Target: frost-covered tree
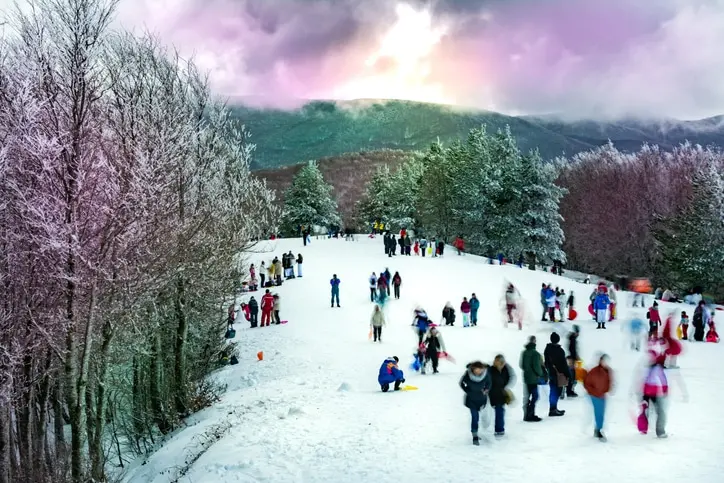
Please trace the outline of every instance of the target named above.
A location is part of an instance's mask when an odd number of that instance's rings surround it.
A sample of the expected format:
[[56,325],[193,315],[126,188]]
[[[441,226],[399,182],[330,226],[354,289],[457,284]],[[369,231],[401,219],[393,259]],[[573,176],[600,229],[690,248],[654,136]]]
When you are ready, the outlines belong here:
[[418,224],[416,209],[420,195],[420,180],[424,169],[422,161],[418,155],[412,155],[400,165],[398,169],[390,176],[388,187],[387,201],[388,205],[387,218],[387,223],[393,231],[405,228],[416,228]]
[[298,233],[301,226],[315,226],[328,227],[339,226],[341,222],[337,209],[337,203],[333,195],[333,187],[325,181],[321,172],[318,167],[316,162],[310,160],[295,176],[291,185],[284,195],[284,207],[282,217],[282,230],[289,235]]
[[382,222],[386,224],[389,222],[389,218],[390,200],[389,200],[391,177],[390,171],[387,165],[378,167],[368,183],[362,196],[357,205],[357,213],[360,221],[366,226],[370,226],[376,222]]
[[681,212],[660,222],[656,231],[660,261],[659,278],[666,281],[674,287],[684,290],[699,286],[719,296],[724,295],[724,173],[721,169],[722,164],[715,159],[709,159],[706,163],[695,170],[691,178],[691,194],[687,203]]
[[419,184],[420,190],[417,202],[419,218],[422,226],[428,236],[435,236],[446,240],[453,236],[459,226],[454,217],[453,210],[456,193],[455,184],[456,175],[459,171],[457,160],[448,155],[450,148],[445,148],[439,143],[434,143],[422,157],[423,173]]

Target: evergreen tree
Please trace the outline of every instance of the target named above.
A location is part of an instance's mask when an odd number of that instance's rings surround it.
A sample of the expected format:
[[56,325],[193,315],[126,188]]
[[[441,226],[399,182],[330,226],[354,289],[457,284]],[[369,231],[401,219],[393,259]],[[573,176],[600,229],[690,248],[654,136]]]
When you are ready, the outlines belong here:
[[709,160],[692,174],[691,194],[688,205],[678,214],[667,219],[661,220],[655,232],[655,236],[659,250],[660,279],[680,289],[689,289],[695,286],[701,286],[717,295],[724,295],[724,178],[718,167],[718,160]]
[[302,168],[294,178],[291,186],[285,193],[285,202],[282,217],[282,230],[289,235],[298,233],[301,226],[315,226],[330,227],[339,226],[341,222],[337,209],[337,203],[332,195],[333,187],[325,181],[315,161],[311,161]]
[[390,184],[391,179],[388,165],[378,167],[369,182],[362,197],[357,204],[357,212],[359,221],[367,226],[371,226],[375,222],[381,222],[387,225],[389,221],[389,195],[391,191]]
[[428,236],[435,236],[447,240],[452,236],[456,227],[453,211],[453,200],[456,195],[455,178],[457,172],[455,158],[450,155],[450,149],[444,149],[440,143],[434,143],[422,158],[422,163],[424,172],[420,181],[420,192],[417,200],[418,212],[422,226],[428,231]]
[[521,157],[521,165],[518,174],[520,195],[516,227],[519,234],[516,243],[515,254],[528,254],[531,258],[531,267],[535,269],[535,260],[558,261],[566,262],[565,254],[561,249],[564,239],[564,233],[561,227],[562,218],[559,211],[560,201],[567,191],[556,185],[557,169],[555,165],[543,162],[537,150]]
[[416,211],[416,207],[420,194],[420,181],[424,170],[422,160],[417,155],[413,155],[404,162],[389,178],[387,197],[387,217],[386,221],[390,228],[396,230],[403,228],[416,228],[418,224],[418,217]]

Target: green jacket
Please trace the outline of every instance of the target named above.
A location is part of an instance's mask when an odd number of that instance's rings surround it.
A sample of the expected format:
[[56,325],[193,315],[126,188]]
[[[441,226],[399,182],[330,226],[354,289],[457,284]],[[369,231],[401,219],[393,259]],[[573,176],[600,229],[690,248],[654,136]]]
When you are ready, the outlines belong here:
[[546,374],[541,354],[537,352],[533,343],[529,343],[525,346],[525,350],[521,353],[519,365],[523,373],[523,379],[525,384],[538,384],[541,378],[546,378]]

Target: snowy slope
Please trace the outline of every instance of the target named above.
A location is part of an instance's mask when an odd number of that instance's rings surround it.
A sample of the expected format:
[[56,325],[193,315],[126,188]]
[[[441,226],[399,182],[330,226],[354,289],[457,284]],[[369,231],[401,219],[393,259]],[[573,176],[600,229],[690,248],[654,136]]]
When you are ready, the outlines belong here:
[[[484,264],[483,258],[447,253],[443,259],[412,257],[385,258],[381,240],[316,240],[305,248],[298,239],[269,242],[265,261],[290,249],[305,256],[305,278],[291,280],[275,291],[281,295],[281,313],[286,325],[255,329],[237,324],[237,336],[241,349],[240,364],[221,369],[216,376],[230,386],[221,403],[196,415],[158,451],[126,473],[125,482],[338,482],[506,482],[635,481],[654,476],[660,481],[721,482],[719,449],[724,442],[721,403],[724,399],[723,348],[716,344],[687,344],[678,365],[691,402],[674,383],[670,400],[668,431],[673,436],[665,441],[638,434],[631,417],[636,404],[629,394],[642,356],[627,349],[617,321],[606,331],[597,331],[587,315],[589,286],[545,273]],[[528,335],[537,334],[541,353],[553,326],[539,321],[539,288],[545,280],[577,294],[582,356],[589,366],[598,350],[610,353],[617,388],[609,402],[606,426],[609,442],[604,444],[592,439],[592,417],[586,397],[560,402],[565,417],[547,419],[547,391],[543,391],[537,412],[545,419],[539,423],[523,423],[520,403],[522,392],[520,376],[515,389],[517,400],[506,412],[506,438],[494,441],[491,428],[482,432],[488,437],[479,448],[470,444],[469,417],[458,382],[467,361],[480,359],[491,362],[496,353],[503,353],[519,375],[517,359]],[[460,315],[455,327],[442,329],[448,351],[457,358],[457,365],[441,361],[441,374],[421,376],[409,370],[416,339],[410,327],[413,309],[419,304],[437,318],[447,300],[458,308],[462,298],[474,292],[482,300],[478,328],[462,328]],[[402,274],[402,299],[389,301],[382,345],[367,340],[371,310],[367,280],[370,273],[385,269]],[[418,391],[381,394],[375,378],[382,360],[389,355],[399,355],[409,383],[419,387]],[[501,297],[506,279],[517,285],[529,309],[524,331],[503,327]],[[341,278],[341,308],[329,308],[329,280],[334,272]],[[205,440],[215,431],[222,436],[196,459]],[[684,308],[691,314],[693,308],[663,304],[662,315]],[[179,469],[194,460],[187,473],[179,479]],[[554,328],[564,334],[571,325],[556,323]],[[257,363],[256,353],[262,350],[266,360]]]

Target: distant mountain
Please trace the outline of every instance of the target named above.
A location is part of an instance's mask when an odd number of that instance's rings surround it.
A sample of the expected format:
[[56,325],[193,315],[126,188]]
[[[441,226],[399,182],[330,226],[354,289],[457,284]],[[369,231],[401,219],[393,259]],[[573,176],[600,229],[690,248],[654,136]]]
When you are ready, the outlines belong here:
[[659,120],[624,120],[613,122],[580,121],[566,122],[545,116],[508,116],[489,111],[472,110],[442,105],[405,101],[357,100],[353,101],[314,101],[294,110],[265,109],[241,106],[232,106],[232,114],[247,126],[257,147],[254,157],[253,169],[274,168],[349,153],[382,150],[423,150],[438,139],[445,144],[465,137],[470,129],[484,124],[493,131],[509,125],[522,150],[538,148],[544,158],[553,158],[560,155],[571,155],[605,144],[610,139],[618,148],[626,151],[637,150],[645,143],[657,144],[667,150],[687,140],[696,144],[724,146],[724,116],[694,121]]

